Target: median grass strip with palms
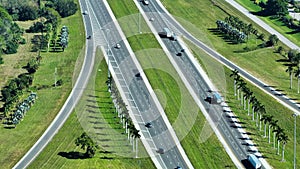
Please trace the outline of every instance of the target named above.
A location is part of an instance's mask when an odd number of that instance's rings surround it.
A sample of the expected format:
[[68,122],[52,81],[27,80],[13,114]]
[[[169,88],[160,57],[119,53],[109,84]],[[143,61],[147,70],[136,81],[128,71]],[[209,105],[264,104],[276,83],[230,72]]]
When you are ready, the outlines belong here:
[[[124,134],[125,130],[117,117],[110,94],[108,91],[107,80],[107,66],[105,60],[97,58],[96,61],[97,65],[95,67],[86,89],[83,89],[83,96],[64,125],[50,143],[45,149],[30,166],[29,168],[116,168],[120,169],[133,168],[155,168],[150,158],[133,158],[132,147],[127,139],[127,134]],[[75,145],[75,139],[80,136],[83,132],[87,132],[100,147],[93,158],[83,158],[79,155],[85,152]],[[140,154],[145,151],[141,145],[139,149]],[[99,50],[96,55],[102,55]],[[129,155],[132,155],[130,159]]]
[[[296,88],[290,89],[289,82],[289,74],[285,71],[287,68],[285,58],[277,53],[274,52],[274,48],[263,48],[248,52],[240,52],[243,48],[256,44],[254,43],[260,44],[260,41],[255,41],[239,44],[234,44],[226,43],[218,34],[214,34],[211,30],[216,28],[216,21],[219,19],[224,20],[225,17],[231,15],[238,16],[243,21],[247,23],[252,23],[255,28],[259,30],[260,33],[264,33],[267,39],[269,35],[265,30],[261,29],[259,25],[251,22],[247,17],[243,15],[229,4],[221,0],[214,0],[213,2],[218,5],[213,5],[212,1],[208,0],[175,0],[177,1],[169,0],[161,0],[171,14],[189,31],[197,38],[205,43],[220,53],[224,56],[266,83],[279,89],[290,97],[298,100],[299,96]],[[295,79],[292,86],[296,86],[296,81]]]
[[[259,128],[255,126],[255,121],[252,121],[252,117],[247,115],[247,110],[244,110],[240,100],[235,99],[238,98],[234,94],[234,85],[233,77],[230,77],[231,71],[224,67],[223,72],[226,80],[222,80],[223,84],[215,83],[217,88],[222,88],[225,86],[226,90],[222,94],[226,97],[226,101],[230,107],[233,112],[239,117],[239,119],[246,131],[250,133],[250,137],[259,150],[270,164],[275,168],[292,168],[293,156],[293,123],[294,117],[292,117],[292,112],[279,103],[270,96],[266,94],[259,89],[247,82],[247,86],[253,91],[253,94],[265,107],[267,114],[273,115],[275,120],[278,120],[278,125],[285,130],[289,138],[288,142],[285,149],[285,162],[281,162],[281,149],[282,143],[280,143],[280,155],[276,155],[276,149],[273,148],[273,135],[271,132],[271,143],[268,143],[268,139],[264,137],[264,125],[261,129],[259,132]],[[206,71],[212,81],[218,81],[221,79],[216,76],[211,73],[218,63],[220,67],[221,65],[189,41],[185,41],[193,52],[203,67],[206,67]],[[300,134],[297,132],[297,138],[299,138]],[[298,130],[300,129],[299,124],[296,129]],[[297,158],[299,158],[299,154],[297,154]],[[249,110],[252,111],[252,108]],[[262,125],[264,124],[262,121]]]
[[[230,168],[234,168],[233,164],[215,135],[210,136],[213,132],[210,127],[206,124],[206,120],[195,103],[170,62],[165,54],[159,46],[158,43],[152,34],[141,34],[137,35],[131,36],[126,35],[131,46],[144,70],[149,81],[165,111],[167,116],[173,127],[179,139],[182,140],[182,145],[195,168],[222,168],[226,167]],[[125,14],[129,15],[136,10],[131,11],[128,7],[126,12],[120,12],[118,7],[115,5],[122,6],[133,6],[131,5],[123,5],[123,3],[134,3],[131,1],[118,1],[116,5],[116,0],[110,0],[109,3],[116,16],[122,17],[126,17]],[[203,136],[203,129],[204,125],[208,136]],[[133,23],[136,21],[127,20],[128,23]]]

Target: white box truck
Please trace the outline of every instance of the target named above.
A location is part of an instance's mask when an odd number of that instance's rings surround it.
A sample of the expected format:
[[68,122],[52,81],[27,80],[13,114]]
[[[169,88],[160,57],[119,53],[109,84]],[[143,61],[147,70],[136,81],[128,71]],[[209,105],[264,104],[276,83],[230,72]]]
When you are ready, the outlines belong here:
[[259,159],[253,154],[249,154],[248,156],[247,154],[247,158],[251,165],[256,169],[260,169],[262,165]]

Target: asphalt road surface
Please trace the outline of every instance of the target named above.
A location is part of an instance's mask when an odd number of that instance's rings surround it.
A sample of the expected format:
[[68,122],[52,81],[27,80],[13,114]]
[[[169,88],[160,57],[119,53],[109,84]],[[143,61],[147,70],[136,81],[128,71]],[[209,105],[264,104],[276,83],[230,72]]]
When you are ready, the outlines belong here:
[[[96,20],[91,22],[99,24],[99,30],[93,30],[96,31],[103,31],[107,44],[106,45],[109,50],[107,50],[110,65],[110,69],[114,69],[118,79],[122,85],[122,90],[125,91],[127,99],[129,100],[130,106],[134,112],[132,112],[136,118],[142,133],[152,148],[162,168],[175,168],[176,166],[180,166],[184,168],[189,168],[178,149],[164,121],[147,88],[143,78],[139,76],[138,70],[130,55],[130,51],[127,49],[125,44],[112,19],[109,15],[110,14],[101,0],[90,0],[88,3],[90,4],[89,9],[90,16],[93,12],[95,14]],[[161,147],[165,152],[162,154],[155,152]],[[152,128],[144,127],[149,121],[152,124]],[[115,45],[119,44],[120,48]],[[92,38],[98,38],[97,36]]]
[[[247,168],[247,163],[244,162],[248,153],[254,153],[249,148],[250,145],[246,142],[247,140],[242,135],[238,129],[241,128],[234,125],[235,117],[228,115],[228,112],[224,112],[222,107],[217,104],[211,104],[204,100],[210,95],[209,91],[213,91],[212,90],[201,76],[197,69],[188,57],[185,52],[181,52],[182,47],[179,43],[168,38],[162,38],[165,45],[168,49],[176,63],[181,70],[192,87],[195,93],[199,93],[198,97],[201,102],[209,112],[210,117],[212,118],[219,130],[221,132],[227,143],[233,151],[236,156],[241,162],[241,163],[246,165]],[[157,32],[162,32],[163,28],[167,27],[171,29],[171,26],[174,26],[178,29],[173,31],[177,32],[181,33],[197,45],[214,55],[216,54],[213,50],[209,49],[189,34],[180,26],[170,18],[166,15],[159,5],[154,1],[148,1],[151,3],[149,5],[145,5],[140,2],[140,4],[149,19],[152,18],[152,23]],[[179,57],[178,53],[182,53]]]

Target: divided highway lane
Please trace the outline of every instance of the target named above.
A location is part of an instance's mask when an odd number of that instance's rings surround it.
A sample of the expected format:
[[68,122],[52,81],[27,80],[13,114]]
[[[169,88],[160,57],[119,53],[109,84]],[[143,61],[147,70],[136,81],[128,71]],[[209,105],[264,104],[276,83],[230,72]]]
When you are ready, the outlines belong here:
[[297,113],[300,116],[299,105],[291,99],[288,98],[283,94],[277,91],[272,87],[258,79],[240,67],[230,61],[223,56],[206,45],[197,39],[182,27],[175,19],[171,17],[159,6],[157,1],[153,1],[153,3],[158,10],[163,13],[165,13],[163,15],[164,19],[169,23],[167,24],[174,26],[177,30],[179,32],[189,40],[208,54],[215,59],[224,65],[233,70],[235,69],[239,71],[239,74],[252,83],[256,86],[263,90],[263,91],[271,96],[292,111]]
[[[198,71],[185,52],[181,52],[182,46],[176,41],[172,41],[167,38],[162,38],[163,42],[171,54],[176,63],[181,70],[187,80],[192,87],[195,93],[199,93],[198,97],[202,104],[209,112],[209,114],[222,134],[227,143],[232,149],[239,160],[242,161],[246,159],[246,155],[249,153],[247,144],[244,140],[241,134],[238,130],[236,126],[234,126],[232,118],[227,116],[227,112],[223,112],[223,108],[219,105],[212,105],[205,101],[205,100],[208,95],[208,91],[212,91],[208,85],[202,77]],[[150,5],[143,5],[141,2],[140,4],[146,14],[149,18],[154,18],[152,23],[157,32],[162,32],[163,28],[171,26],[172,22],[166,21],[164,17],[160,13],[164,11],[153,1],[150,1]],[[182,54],[181,56],[177,56],[180,51]]]
[[[108,56],[111,67],[110,69],[114,69],[115,71],[120,73],[116,76],[124,78],[123,86],[127,85],[129,89],[127,95],[128,96],[131,106],[136,108],[140,114],[135,114],[135,115],[139,121],[139,125],[146,139],[150,144],[150,145],[154,145],[153,150],[154,152],[158,148],[162,148],[165,150],[164,154],[160,154],[156,153],[161,163],[161,166],[165,166],[167,168],[175,168],[178,164],[184,168],[188,168],[180,153],[176,146],[176,144],[172,138],[164,121],[159,113],[159,111],[154,102],[147,88],[143,79],[137,75],[140,72],[137,72],[138,69],[133,61],[127,48],[119,33],[102,0],[91,0],[87,2],[90,3],[90,11],[94,11],[97,21],[92,22],[98,22],[108,43],[107,47],[109,47]],[[151,122],[153,125],[153,127],[149,129],[145,127],[145,122]],[[122,47],[116,48],[115,46],[118,43]],[[98,38],[97,36],[92,38]]]
[[[86,46],[86,53],[84,62],[79,76],[68,98],[60,111],[56,117],[47,129],[39,139],[33,146],[23,157],[13,168],[16,169],[23,169],[27,167],[37,156],[46,146],[52,139],[64,123],[69,116],[73,109],[75,105],[78,101],[81,96],[82,92],[82,89],[85,88],[87,82],[89,78],[92,66],[94,63],[94,45],[92,41],[87,41]],[[88,17],[84,17],[85,26],[86,30],[86,34],[91,34],[92,32],[91,23]],[[86,4],[82,3],[83,8],[86,8]]]

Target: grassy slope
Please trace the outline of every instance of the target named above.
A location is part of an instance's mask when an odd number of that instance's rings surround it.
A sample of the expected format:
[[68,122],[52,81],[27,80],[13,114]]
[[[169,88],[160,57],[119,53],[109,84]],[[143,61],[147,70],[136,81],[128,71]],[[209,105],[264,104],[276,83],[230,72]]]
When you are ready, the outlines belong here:
[[[240,44],[236,45],[227,43],[218,35],[209,30],[216,27],[215,23],[217,19],[223,19],[228,15],[227,13],[237,16],[242,20],[248,23],[251,21],[230,6],[230,5],[223,1],[219,0],[215,0],[219,7],[214,6],[209,0],[203,0],[199,1],[195,0],[162,0],[163,4],[167,7],[168,11],[175,16],[178,21],[184,25],[187,30],[192,32],[197,38],[204,42],[235,63],[265,82],[282,90],[292,98],[298,99],[300,95],[296,94],[296,89],[289,89],[289,74],[285,71],[287,67],[283,65],[286,62],[279,62],[284,58],[278,54],[273,52],[273,48],[267,48],[249,52],[241,53],[235,52],[241,50],[248,45],[248,46],[261,43],[262,42],[253,40],[245,44]],[[264,32],[267,38],[268,33],[261,29],[258,32]],[[257,29],[260,26],[253,24]],[[296,80],[294,80],[294,86],[296,86]]]
[[[201,137],[202,129],[206,122],[204,117],[197,107],[169,61],[157,43],[153,35],[151,34],[142,34],[128,37],[128,40],[131,45],[149,80],[159,99],[162,104],[169,119],[179,138],[182,139],[182,144],[185,150],[192,162],[195,168],[202,168],[206,167],[211,168],[223,168],[225,167],[234,168],[232,163],[217,139],[215,135],[213,135],[207,139]],[[116,0],[110,0],[109,2],[114,12],[117,17],[122,17],[125,12],[119,12],[119,6],[127,6],[127,11],[135,11],[132,7],[132,2],[126,1],[125,5],[120,5],[121,2]],[[210,132],[212,132],[210,128],[205,128]],[[130,23],[132,21],[128,20],[126,21]],[[190,129],[187,131],[184,129],[186,128]]]
[[[83,131],[87,132],[88,129],[80,119],[80,108],[75,108],[75,110],[68,119],[65,124],[51,142],[30,166],[29,168],[100,168],[116,168],[120,169],[133,168],[154,168],[152,161],[148,158],[139,158],[137,159],[119,156],[115,154],[117,150],[110,150],[109,145],[113,148],[118,147],[122,148],[122,151],[127,151],[132,147],[128,145],[123,145],[124,142],[113,141],[117,135],[110,135],[110,128],[103,127],[96,132],[102,133],[97,140],[101,148],[96,154],[94,158],[88,159],[71,159],[62,156],[58,153],[85,152],[79,148],[75,146],[74,141]],[[89,89],[85,91],[83,95],[90,95],[94,92],[90,90],[91,86],[95,85],[95,97],[97,101],[94,106],[99,106],[101,111],[96,111],[92,114],[88,111],[84,112],[91,115],[88,116],[93,119],[95,118],[99,122],[106,121],[113,129],[119,133],[125,131],[119,123],[115,123],[120,120],[115,117],[112,107],[112,101],[106,85],[107,77],[107,67],[106,62],[102,60],[96,70],[100,70],[96,75],[94,83],[89,83]],[[88,100],[94,100],[90,96]],[[126,139],[126,135],[120,136]],[[107,145],[104,150],[103,145]],[[89,105],[93,103],[89,101]]]

